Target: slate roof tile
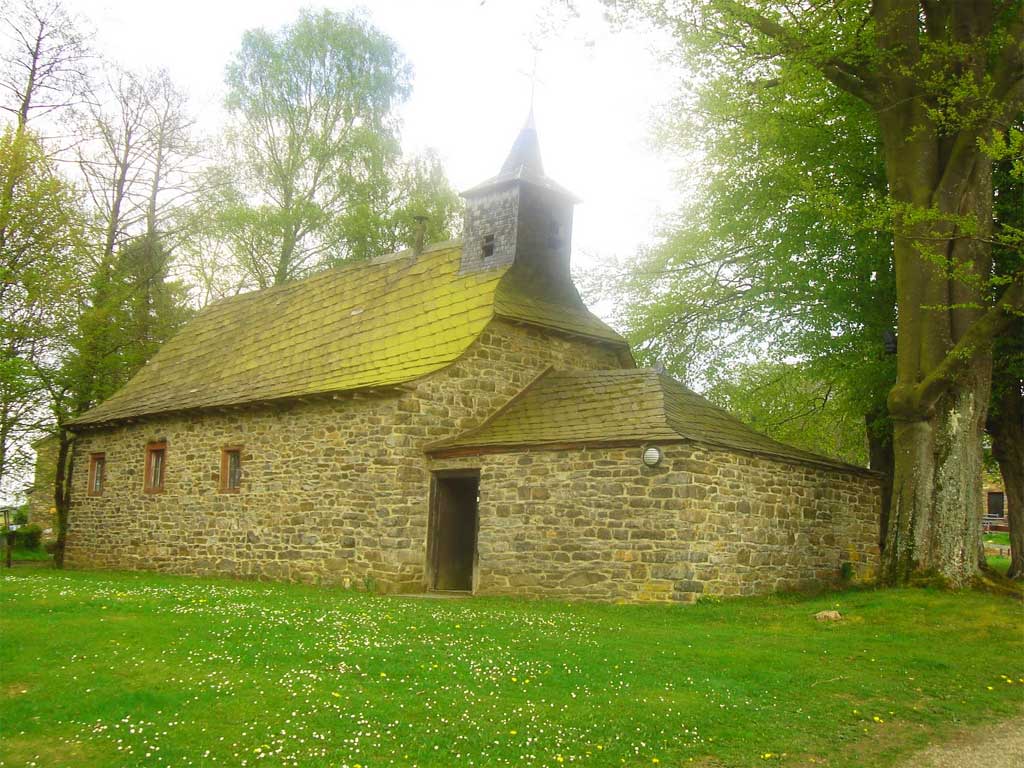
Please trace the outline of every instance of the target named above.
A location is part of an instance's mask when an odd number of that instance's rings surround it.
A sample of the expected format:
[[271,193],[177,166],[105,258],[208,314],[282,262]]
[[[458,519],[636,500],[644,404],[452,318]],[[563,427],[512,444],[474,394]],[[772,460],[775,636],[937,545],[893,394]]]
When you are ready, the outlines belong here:
[[304,280],[227,299],[205,309],[166,344],[121,390],[71,423],[82,426],[159,413],[375,387],[387,387],[409,382],[449,365],[463,354],[495,316],[554,328],[625,346],[625,340],[588,311],[578,298],[531,296],[539,287],[527,284],[514,266],[460,275],[461,245],[456,242],[429,247],[413,261],[406,253],[332,269]]
[[864,469],[784,444],[758,432],[668,376],[649,369],[600,370],[557,370],[549,369],[478,427],[455,437],[429,445],[427,451],[432,453],[588,444],[670,442],[688,441],[803,463],[860,472]]

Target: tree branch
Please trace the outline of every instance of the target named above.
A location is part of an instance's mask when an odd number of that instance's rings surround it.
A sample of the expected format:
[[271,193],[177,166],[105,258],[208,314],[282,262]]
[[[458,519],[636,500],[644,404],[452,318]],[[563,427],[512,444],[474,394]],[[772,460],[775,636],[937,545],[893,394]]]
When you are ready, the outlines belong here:
[[959,341],[936,368],[914,388],[913,399],[919,413],[929,410],[951,386],[962,371],[971,365],[978,356],[989,347],[996,336],[1010,325],[1014,316],[1024,310],[1024,272],[1016,276],[1014,280],[1006,289],[995,305],[970,326]]
[[[877,82],[872,74],[836,56],[830,56],[817,61],[810,61],[822,74],[836,86],[862,100],[872,106],[877,106],[880,95]],[[719,4],[724,12],[783,47],[788,55],[811,53],[811,47],[786,27],[735,0],[719,0]]]

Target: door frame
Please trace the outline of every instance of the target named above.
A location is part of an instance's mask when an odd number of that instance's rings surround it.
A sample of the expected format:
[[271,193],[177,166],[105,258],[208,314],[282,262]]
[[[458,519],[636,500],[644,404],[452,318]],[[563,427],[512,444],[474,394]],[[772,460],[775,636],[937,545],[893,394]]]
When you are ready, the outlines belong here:
[[470,593],[475,593],[477,586],[479,556],[478,552],[480,521],[479,499],[481,474],[480,467],[459,469],[433,470],[430,474],[426,552],[424,583],[426,591],[436,591],[438,565],[437,561],[438,555],[440,519],[439,508],[439,480],[469,478],[477,480],[477,497],[473,536],[473,557]]

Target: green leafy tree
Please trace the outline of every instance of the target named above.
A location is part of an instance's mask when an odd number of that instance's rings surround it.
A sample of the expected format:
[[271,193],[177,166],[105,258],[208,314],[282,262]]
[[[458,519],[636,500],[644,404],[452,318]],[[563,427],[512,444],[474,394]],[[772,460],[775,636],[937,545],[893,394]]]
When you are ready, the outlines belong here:
[[895,383],[887,397],[895,451],[892,504],[882,576],[889,583],[903,583],[918,573],[939,573],[954,585],[966,585],[977,571],[980,537],[977,516],[981,500],[981,439],[989,398],[992,344],[1024,306],[1024,271],[1017,265],[996,292],[992,292],[992,160],[984,144],[1004,134],[1024,106],[1024,9],[1017,0],[966,2],[947,0],[847,0],[826,4],[794,4],[770,0],[699,0],[672,6],[640,0],[621,3],[677,33],[693,62],[709,78],[729,77],[732,88],[747,88],[773,81],[810,84],[830,100],[853,97],[870,110],[881,145],[888,192],[888,227],[892,233],[898,340]]
[[[890,235],[874,225],[884,207],[886,185],[879,141],[869,111],[852,98],[826,98],[827,84],[794,77],[775,78],[737,89],[725,75],[707,79],[683,96],[664,121],[662,133],[666,149],[700,147],[705,158],[690,205],[669,226],[660,245],[650,250],[615,286],[626,298],[620,318],[643,359],[663,361],[673,372],[773,437],[856,463],[865,461],[888,477],[892,470],[891,424],[886,415],[885,398],[895,379],[894,358],[884,348],[896,322]],[[883,490],[883,530],[887,493]]]
[[759,431],[785,443],[844,460],[852,464],[863,466],[868,463],[863,417],[856,404],[845,402],[848,396],[835,381],[822,380],[812,363],[756,363],[738,368],[728,380],[721,380],[705,392],[707,396]]
[[296,22],[274,33],[261,29],[248,31],[227,72],[229,123],[225,139],[230,160],[213,175],[213,202],[205,207],[216,212],[216,225],[245,278],[259,287],[282,283],[339,261],[376,254],[403,235],[412,205],[431,218],[436,234],[446,234],[457,202],[433,158],[401,163],[395,109],[409,94],[409,69],[394,42],[357,15],[302,11]]
[[[461,202],[458,195],[450,185],[436,153],[428,152],[407,161],[397,163],[387,179],[353,210],[353,215],[340,220],[340,237],[351,245],[346,258],[362,259],[398,251],[415,242],[420,220],[425,224],[424,242],[436,242],[448,239],[456,226],[456,221],[461,211]],[[334,257],[330,261],[335,264],[346,259]]]
[[78,198],[70,185],[61,177],[31,131],[7,129],[0,137],[0,184],[6,192],[0,204],[0,392],[0,488],[9,493],[16,478],[24,477],[32,461],[31,442],[52,424],[52,397],[62,364],[71,349],[71,341],[81,308],[85,281],[83,223]]
[[74,414],[80,413],[110,396],[147,362],[163,343],[178,330],[192,314],[186,303],[187,293],[182,283],[169,279],[169,255],[158,237],[143,235],[128,242],[118,250],[111,264],[92,275],[90,304],[82,314],[76,338],[76,355],[69,368],[77,401]]

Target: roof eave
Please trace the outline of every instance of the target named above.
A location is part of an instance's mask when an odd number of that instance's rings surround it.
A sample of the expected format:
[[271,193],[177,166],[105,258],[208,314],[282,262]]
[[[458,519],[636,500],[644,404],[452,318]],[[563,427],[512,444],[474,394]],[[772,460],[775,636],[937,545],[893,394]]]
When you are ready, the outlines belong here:
[[879,479],[883,473],[873,470],[823,458],[819,461],[809,458],[802,458],[740,448],[725,444],[690,439],[682,435],[670,436],[654,435],[646,437],[636,437],[617,439],[583,439],[484,444],[452,444],[446,440],[426,447],[423,452],[435,459],[529,451],[545,451],[642,446],[650,444],[663,445],[689,444],[696,447],[729,452],[785,463],[837,472],[845,472]]
[[545,177],[539,177],[517,174],[500,174],[459,193],[461,197],[469,199],[480,195],[485,194],[518,184],[525,185],[555,193],[567,199],[574,204],[579,204],[583,201],[579,196],[557,183]]
[[289,395],[278,397],[226,403],[197,405],[180,408],[172,408],[114,416],[107,418],[84,420],[88,413],[67,423],[65,428],[74,433],[96,429],[102,429],[155,418],[216,413],[226,413],[291,403],[325,402],[368,395],[389,396],[411,391],[410,383],[431,374],[427,373],[407,381],[384,385],[375,385],[337,390]]
[[667,445],[687,442],[684,437],[651,436],[616,439],[590,439],[547,441],[531,441],[527,442],[474,445],[435,446],[424,449],[424,453],[434,458],[446,458],[536,450],[541,451],[571,450],[589,448],[637,447],[649,444]]

